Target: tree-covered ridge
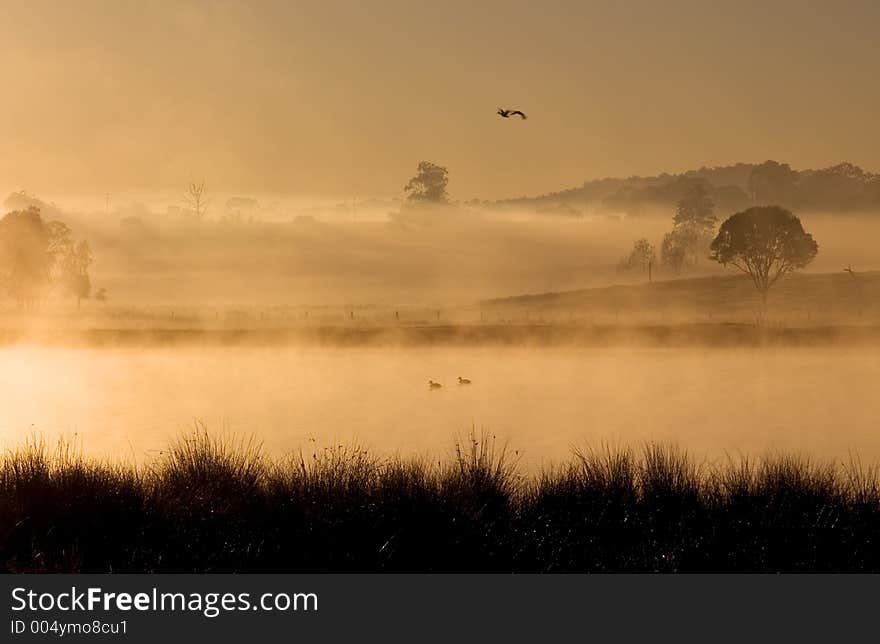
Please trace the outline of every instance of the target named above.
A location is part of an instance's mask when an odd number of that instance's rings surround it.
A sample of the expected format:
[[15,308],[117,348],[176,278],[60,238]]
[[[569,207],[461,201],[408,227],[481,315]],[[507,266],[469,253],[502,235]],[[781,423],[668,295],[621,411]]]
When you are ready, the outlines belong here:
[[675,206],[697,185],[701,185],[721,213],[741,210],[751,205],[778,205],[789,209],[846,212],[880,209],[880,176],[847,162],[821,169],[794,170],[788,164],[769,160],[761,164],[745,163],[693,170],[677,174],[665,173],[651,177],[606,178],[584,182],[581,186],[535,197],[523,197],[495,202],[499,206],[544,206],[548,204],[561,203],[638,215],[645,209],[657,206]]

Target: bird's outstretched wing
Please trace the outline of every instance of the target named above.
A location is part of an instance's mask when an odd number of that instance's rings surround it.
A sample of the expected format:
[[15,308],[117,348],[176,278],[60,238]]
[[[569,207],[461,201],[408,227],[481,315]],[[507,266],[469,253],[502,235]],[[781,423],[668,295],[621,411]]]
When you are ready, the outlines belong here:
[[518,115],[524,120],[528,118],[522,111],[518,110],[510,111],[510,115]]
[[509,116],[509,111],[499,107],[497,111],[497,114],[505,118]]

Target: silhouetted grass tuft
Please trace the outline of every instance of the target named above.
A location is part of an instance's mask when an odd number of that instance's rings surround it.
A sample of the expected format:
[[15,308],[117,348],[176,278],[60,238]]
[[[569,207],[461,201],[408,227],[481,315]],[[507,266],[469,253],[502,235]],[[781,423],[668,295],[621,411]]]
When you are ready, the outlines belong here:
[[212,436],[199,424],[191,434],[179,438],[155,462],[140,468],[85,459],[73,443],[61,442],[52,449],[36,437],[2,455],[0,463],[0,562],[7,572],[346,571],[880,571],[880,483],[877,470],[854,461],[836,466],[789,455],[731,461],[718,465],[699,463],[677,447],[649,444],[640,450],[610,449],[578,450],[570,463],[529,476],[522,475],[506,450],[486,434],[457,441],[451,458],[444,460],[381,458],[354,445],[337,445],[276,459],[263,457],[257,442]]

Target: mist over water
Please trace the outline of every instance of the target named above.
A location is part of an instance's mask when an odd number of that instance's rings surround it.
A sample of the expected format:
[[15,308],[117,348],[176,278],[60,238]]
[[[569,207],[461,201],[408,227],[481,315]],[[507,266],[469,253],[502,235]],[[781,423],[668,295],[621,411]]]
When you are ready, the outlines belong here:
[[[715,459],[739,452],[758,455],[773,450],[797,452],[844,460],[854,453],[868,463],[880,459],[876,417],[876,378],[880,365],[880,349],[825,348],[699,349],[573,348],[353,348],[279,347],[80,349],[7,346],[0,354],[5,394],[0,440],[4,446],[16,445],[31,431],[50,437],[76,435],[86,453],[142,461],[158,454],[172,438],[191,430],[196,418],[213,431],[256,436],[272,454],[352,442],[386,453],[447,455],[456,436],[486,429],[519,453],[524,466],[531,468],[566,459],[572,446],[607,444],[633,446],[649,441],[677,442],[698,456]],[[442,389],[429,390],[428,379],[443,383]],[[473,380],[471,385],[457,385],[458,375]]]
[[[840,346],[732,348],[722,325],[733,322],[754,326],[759,298],[748,279],[707,260],[680,276],[656,267],[652,284],[643,271],[620,272],[618,264],[639,237],[658,245],[671,224],[669,211],[627,217],[595,212],[575,217],[550,216],[527,210],[458,207],[406,217],[377,207],[354,220],[348,210],[316,209],[313,216],[290,204],[250,222],[215,218],[195,224],[176,214],[121,209],[109,215],[55,212],[91,243],[94,252],[93,285],[109,289],[108,301],[54,302],[32,310],[7,305],[0,309],[0,331],[25,337],[2,342],[0,365],[4,386],[0,443],[13,447],[30,435],[75,437],[86,453],[144,462],[160,453],[171,440],[203,421],[210,432],[256,437],[273,454],[342,443],[356,443],[383,453],[447,455],[456,436],[484,430],[509,444],[529,469],[568,458],[573,447],[603,442],[632,447],[648,441],[676,442],[700,457],[719,458],[731,453],[761,454],[769,450],[801,452],[822,458],[847,458],[851,452],[868,462],[880,460],[874,391],[880,368],[880,349],[874,340],[859,349]],[[819,239],[820,253],[807,272],[787,277],[771,292],[768,323],[785,326],[857,326],[870,335],[879,322],[880,266],[872,241],[880,226],[873,215],[803,214],[804,225]],[[501,335],[520,324],[572,329],[606,325],[623,328],[697,324],[719,325],[685,347],[646,348],[624,339],[609,346],[531,346],[527,331],[519,341],[400,347],[380,340],[344,347],[320,337],[372,329],[389,333],[427,327]],[[190,332],[288,332],[314,332],[315,342],[266,340],[199,343],[185,339]],[[134,345],[81,342],[73,334],[93,331],[145,333]],[[534,299],[485,301],[530,293],[547,294]],[[169,332],[168,341],[149,339],[153,332]],[[855,280],[840,269],[851,264],[859,274]],[[431,391],[428,379],[444,384]],[[473,380],[459,387],[458,376]]]
[[0,573],[463,573],[880,571],[880,158],[876,64],[880,2],[808,3],[585,2],[280,0],[135,2],[33,0],[4,3],[0,58],[0,259]]

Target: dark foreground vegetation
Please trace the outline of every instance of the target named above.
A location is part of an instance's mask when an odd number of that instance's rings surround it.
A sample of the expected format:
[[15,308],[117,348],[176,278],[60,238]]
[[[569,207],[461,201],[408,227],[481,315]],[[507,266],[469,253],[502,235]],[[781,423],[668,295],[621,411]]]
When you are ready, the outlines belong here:
[[855,465],[833,466],[788,456],[732,461],[719,466],[700,465],[675,447],[649,445],[640,450],[577,452],[569,464],[534,476],[521,476],[506,452],[484,437],[461,443],[446,461],[379,459],[362,450],[343,446],[275,461],[263,457],[255,444],[217,439],[199,432],[175,443],[151,465],[136,468],[84,459],[68,446],[51,449],[38,440],[4,454],[0,471],[0,561],[6,572],[437,571],[880,571],[880,488],[876,471]]

